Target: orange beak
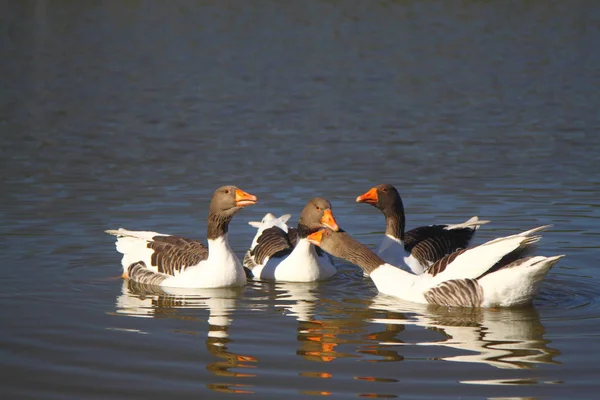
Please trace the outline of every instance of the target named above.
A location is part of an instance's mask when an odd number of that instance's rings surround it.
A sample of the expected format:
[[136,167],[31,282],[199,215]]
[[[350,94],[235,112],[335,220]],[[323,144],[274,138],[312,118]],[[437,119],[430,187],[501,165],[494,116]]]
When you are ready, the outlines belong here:
[[308,235],[307,238],[309,241],[311,243],[315,245],[320,246],[320,242],[321,242],[324,230],[322,229]]
[[339,227],[334,217],[333,216],[331,209],[326,209],[323,214],[323,216],[320,221],[321,224],[335,231],[339,231]]
[[361,195],[356,198],[356,202],[361,203],[376,204],[378,200],[377,189],[372,187],[369,191]]
[[244,207],[249,205],[253,205],[257,203],[257,197],[248,193],[245,192],[239,189],[236,189],[235,196],[236,207]]

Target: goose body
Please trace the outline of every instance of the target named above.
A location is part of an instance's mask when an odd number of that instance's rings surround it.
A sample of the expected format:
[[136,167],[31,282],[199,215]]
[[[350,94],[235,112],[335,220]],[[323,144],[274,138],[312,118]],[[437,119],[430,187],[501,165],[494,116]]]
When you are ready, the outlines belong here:
[[389,184],[382,184],[372,188],[367,192],[357,197],[356,202],[370,204],[381,210],[386,219],[386,232],[376,253],[387,262],[418,275],[422,274],[435,262],[459,249],[467,248],[478,227],[489,222],[481,220],[476,216],[462,223],[451,225],[432,225],[419,227],[405,232],[405,214],[402,200],[396,188]]
[[312,282],[327,279],[333,276],[338,271],[326,256],[319,257],[314,246],[305,238],[298,240],[297,244],[290,253],[282,257],[277,256],[266,259],[262,264],[255,266],[252,270],[253,275],[263,280],[270,280],[290,282]]
[[375,284],[379,292],[413,302],[446,306],[465,307],[506,307],[523,305],[531,302],[538,290],[541,282],[547,273],[563,256],[546,257],[540,256],[530,257],[531,246],[541,238],[533,234],[548,227],[543,226],[517,234],[492,240],[473,248],[460,250],[439,260],[426,272],[420,275],[412,274],[386,262],[380,257],[345,233],[323,229],[308,236],[309,240],[331,254],[356,264],[368,273]]
[[272,218],[267,214],[259,226],[259,230],[244,258],[244,267],[248,270],[248,275],[258,279],[291,282],[311,282],[327,279],[333,276],[337,271],[330,256],[319,250],[307,240],[306,236],[324,226],[334,229],[338,228],[332,213],[330,201],[320,198],[313,198],[307,203],[300,216],[297,228],[288,228],[274,222],[280,221],[285,215],[278,219]]
[[211,199],[207,229],[207,246],[199,241],[177,236],[148,231],[132,231],[121,228],[117,230],[108,230],[107,233],[117,236],[116,247],[118,252],[122,253],[123,277],[145,284],[182,288],[213,288],[243,286],[246,282],[246,276],[240,262],[228,243],[228,226],[233,216],[243,207],[256,203],[256,197],[233,186],[225,186],[216,190]]

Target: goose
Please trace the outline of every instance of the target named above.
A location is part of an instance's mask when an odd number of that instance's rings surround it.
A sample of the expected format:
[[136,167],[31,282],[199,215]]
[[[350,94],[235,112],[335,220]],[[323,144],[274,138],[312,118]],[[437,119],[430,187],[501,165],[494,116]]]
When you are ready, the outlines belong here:
[[297,228],[288,228],[287,231],[278,226],[274,226],[263,229],[256,241],[255,245],[248,250],[244,258],[244,266],[252,277],[263,280],[268,280],[294,282],[310,282],[327,279],[334,275],[337,271],[330,256],[318,250],[306,239],[307,235],[325,226],[335,230],[339,229],[331,210],[331,203],[327,200],[316,196],[307,203],[300,215]]
[[246,276],[239,260],[230,247],[228,240],[228,227],[233,216],[241,209],[257,202],[256,197],[234,186],[224,186],[217,189],[212,196],[209,207],[207,234],[208,247],[199,241],[177,236],[148,231],[133,231],[121,228],[114,230],[107,230],[106,233],[117,236],[116,245],[117,251],[122,253],[123,278],[129,279],[145,284],[183,288],[213,288],[242,286],[246,284]]
[[459,249],[467,248],[477,229],[482,225],[489,223],[489,221],[480,220],[475,216],[462,223],[451,225],[438,225],[422,226],[405,232],[405,216],[403,202],[396,188],[390,184],[379,184],[356,198],[356,202],[370,204],[379,209],[384,214],[386,221],[385,235],[377,252],[380,257],[392,264],[418,275],[423,273],[435,262],[441,258]]
[[550,226],[542,226],[521,233],[492,240],[473,248],[459,250],[437,261],[424,274],[416,275],[385,262],[381,257],[343,231],[336,232],[329,229],[322,229],[307,236],[308,241],[320,247],[332,255],[356,264],[369,274],[379,292],[416,303],[431,304],[449,307],[503,307],[520,306],[530,303],[539,290],[540,283],[548,272],[564,255],[550,257],[538,256],[528,256],[534,243],[538,242],[541,237],[531,235]]

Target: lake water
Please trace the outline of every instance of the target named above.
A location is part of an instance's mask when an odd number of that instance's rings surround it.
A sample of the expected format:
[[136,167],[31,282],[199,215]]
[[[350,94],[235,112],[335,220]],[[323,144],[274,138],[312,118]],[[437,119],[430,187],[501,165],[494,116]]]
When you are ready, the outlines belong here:
[[[0,293],[0,396],[4,399],[106,399],[231,398],[236,394],[259,399],[341,398],[597,398],[600,387],[600,266],[600,2],[469,2],[207,1],[179,2],[13,1],[0,4],[0,81],[2,289]],[[312,284],[249,283],[244,289],[199,290],[180,296],[133,286],[120,279],[120,257],[105,229],[123,227],[205,238],[208,197],[221,184],[234,184],[259,197],[259,204],[241,211],[230,224],[230,242],[241,257],[255,232],[247,223],[268,213],[291,213],[294,225],[303,206],[313,195],[329,198],[340,226],[374,249],[384,229],[383,216],[371,206],[354,203],[356,196],[383,181],[395,184],[403,195],[409,228],[432,223],[456,223],[475,215],[493,221],[481,229],[473,243],[551,223],[539,246],[540,255],[568,254],[549,274],[533,307],[513,310],[434,310],[381,296],[355,266],[342,264],[338,275],[329,281]]]

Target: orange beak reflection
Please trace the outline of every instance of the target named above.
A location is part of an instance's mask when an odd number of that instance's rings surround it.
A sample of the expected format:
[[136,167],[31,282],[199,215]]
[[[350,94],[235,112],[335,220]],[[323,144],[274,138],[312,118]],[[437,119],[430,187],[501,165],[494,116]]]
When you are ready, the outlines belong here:
[[376,204],[378,200],[377,189],[372,187],[369,191],[361,195],[356,198],[356,202],[361,203]]
[[309,241],[311,243],[315,245],[320,246],[324,230],[322,229],[308,235],[307,238]]
[[323,216],[320,221],[321,224],[335,231],[339,231],[339,227],[334,217],[333,216],[331,209],[326,209],[323,214]]
[[244,207],[249,205],[253,205],[257,203],[257,197],[255,196],[245,192],[239,189],[236,189],[235,196],[235,198],[236,206],[240,207]]

